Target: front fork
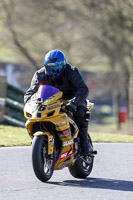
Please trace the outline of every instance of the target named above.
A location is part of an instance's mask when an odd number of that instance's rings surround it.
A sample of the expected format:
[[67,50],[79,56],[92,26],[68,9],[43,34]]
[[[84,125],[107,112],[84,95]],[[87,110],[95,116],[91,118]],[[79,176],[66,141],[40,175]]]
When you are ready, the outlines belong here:
[[52,155],[54,150],[54,137],[50,132],[44,131],[46,132],[39,131],[35,133],[34,136],[39,136],[46,135],[48,139],[48,155]]

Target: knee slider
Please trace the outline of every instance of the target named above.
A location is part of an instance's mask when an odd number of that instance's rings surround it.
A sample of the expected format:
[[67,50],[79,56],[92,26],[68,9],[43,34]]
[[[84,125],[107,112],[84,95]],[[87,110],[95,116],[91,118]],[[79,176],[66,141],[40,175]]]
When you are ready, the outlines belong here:
[[90,111],[88,109],[85,114],[85,118],[87,122],[88,121],[90,120]]

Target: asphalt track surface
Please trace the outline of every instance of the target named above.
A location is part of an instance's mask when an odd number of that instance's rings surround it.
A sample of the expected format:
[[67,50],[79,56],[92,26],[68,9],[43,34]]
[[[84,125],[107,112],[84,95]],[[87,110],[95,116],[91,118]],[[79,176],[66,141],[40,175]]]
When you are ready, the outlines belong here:
[[104,143],[106,144],[99,143],[101,144],[94,144],[94,148],[98,150],[98,154],[95,159],[93,170],[91,174],[88,178],[84,179],[76,179],[71,176],[67,168],[60,171],[55,171],[51,179],[46,183],[40,182],[34,175],[31,163],[31,147],[20,147],[4,148],[0,148],[0,200],[65,200],[128,200],[133,200],[133,144],[112,144]]

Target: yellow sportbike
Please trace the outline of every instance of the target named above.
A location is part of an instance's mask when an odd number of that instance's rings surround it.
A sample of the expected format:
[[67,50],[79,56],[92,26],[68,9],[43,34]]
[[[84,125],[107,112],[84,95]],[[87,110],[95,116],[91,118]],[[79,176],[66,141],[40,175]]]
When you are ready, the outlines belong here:
[[[95,151],[94,151],[88,156],[84,157],[80,155],[81,151],[80,144],[80,140],[78,136],[79,130],[72,116],[72,112],[65,110],[65,103],[62,103],[61,97],[63,93],[56,88],[48,85],[41,85],[38,90],[31,98],[26,104],[24,108],[24,114],[27,120],[25,125],[32,140],[32,163],[35,174],[39,180],[45,182],[49,180],[52,176],[54,170],[60,170],[64,168],[64,167],[68,167],[71,174],[73,176],[76,178],[85,178],[90,174],[92,170]],[[93,104],[89,102],[88,108],[87,115],[89,115],[89,110],[92,108]]]

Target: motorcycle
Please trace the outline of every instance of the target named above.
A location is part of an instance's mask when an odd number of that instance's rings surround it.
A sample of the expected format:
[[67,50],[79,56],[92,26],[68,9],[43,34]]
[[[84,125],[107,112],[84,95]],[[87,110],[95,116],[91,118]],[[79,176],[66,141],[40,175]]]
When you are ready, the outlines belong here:
[[[32,163],[34,172],[36,176],[40,181],[45,182],[49,180],[52,176],[54,170],[60,170],[64,168],[64,167],[68,167],[70,172],[73,177],[78,178],[86,178],[91,173],[93,166],[94,158],[94,154],[96,154],[96,151],[92,151],[88,156],[82,156],[81,154],[80,139],[78,135],[79,130],[73,118],[72,112],[68,111],[65,106],[67,102],[61,99],[63,93],[56,88],[48,85],[41,85],[38,90],[31,98],[26,104],[24,108],[24,115],[27,119],[26,123],[25,125],[30,136],[32,140]],[[89,120],[90,111],[93,106],[93,103],[88,102],[87,106],[88,110],[86,114],[86,120]],[[91,139],[88,134],[88,136],[91,142]],[[92,141],[91,143],[93,148]]]

